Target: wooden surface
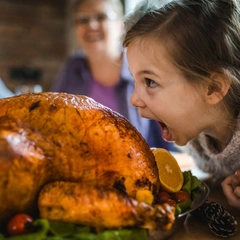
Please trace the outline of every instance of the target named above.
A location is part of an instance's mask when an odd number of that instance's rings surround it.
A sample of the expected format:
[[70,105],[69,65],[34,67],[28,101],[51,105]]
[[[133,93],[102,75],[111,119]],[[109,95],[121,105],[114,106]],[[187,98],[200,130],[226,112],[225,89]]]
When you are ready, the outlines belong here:
[[[185,221],[183,226],[169,238],[167,239],[172,240],[217,240],[221,239],[240,240],[240,228],[238,225],[238,231],[231,237],[227,238],[223,238],[216,236],[204,222],[197,218],[192,216],[189,214]],[[210,187],[211,191],[209,199],[210,201],[214,201],[220,204],[235,218],[238,223],[240,223],[240,211],[237,210],[229,206],[223,193],[221,187],[217,188],[210,185],[210,184],[206,179],[205,183]]]

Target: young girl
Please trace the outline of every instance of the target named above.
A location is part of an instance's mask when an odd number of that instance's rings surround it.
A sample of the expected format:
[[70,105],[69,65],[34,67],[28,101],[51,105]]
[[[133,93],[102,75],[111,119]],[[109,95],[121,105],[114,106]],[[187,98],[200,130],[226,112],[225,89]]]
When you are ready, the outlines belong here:
[[[126,33],[124,38],[123,45],[126,49],[130,70],[135,80],[135,89],[131,97],[131,104],[137,107],[139,114],[143,117],[158,121],[161,127],[163,138],[167,141],[172,141],[179,145],[184,146],[196,161],[199,168],[210,173],[214,182],[219,183],[240,168],[240,121],[239,117],[240,105],[240,8],[238,0],[174,0],[161,8],[157,8],[152,0],[153,4],[141,5],[126,21]],[[240,178],[237,174],[226,179],[222,184],[225,193],[231,204],[240,208],[240,200],[233,196],[238,193],[236,186],[240,184]]]

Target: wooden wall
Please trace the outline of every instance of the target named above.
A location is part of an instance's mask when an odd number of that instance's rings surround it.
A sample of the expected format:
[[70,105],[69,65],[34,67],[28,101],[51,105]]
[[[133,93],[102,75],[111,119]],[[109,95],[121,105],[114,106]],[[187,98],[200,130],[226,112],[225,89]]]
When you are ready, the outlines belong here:
[[66,22],[67,14],[67,0],[0,0],[0,76],[9,88],[13,90],[14,86],[10,74],[11,68],[22,67],[28,67],[40,69],[42,72],[42,80],[43,90],[48,90],[55,78],[67,55],[67,26]]

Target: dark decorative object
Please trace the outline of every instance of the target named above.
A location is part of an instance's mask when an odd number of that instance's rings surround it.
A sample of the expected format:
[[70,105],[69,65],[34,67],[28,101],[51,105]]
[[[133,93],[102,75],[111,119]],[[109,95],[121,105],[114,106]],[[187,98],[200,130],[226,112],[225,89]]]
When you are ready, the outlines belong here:
[[218,236],[221,237],[229,237],[233,235],[237,230],[237,222],[232,215],[225,210],[223,206],[222,207],[219,203],[213,202],[205,202],[204,204],[193,212],[192,215],[199,217],[205,221],[208,225],[213,233]]

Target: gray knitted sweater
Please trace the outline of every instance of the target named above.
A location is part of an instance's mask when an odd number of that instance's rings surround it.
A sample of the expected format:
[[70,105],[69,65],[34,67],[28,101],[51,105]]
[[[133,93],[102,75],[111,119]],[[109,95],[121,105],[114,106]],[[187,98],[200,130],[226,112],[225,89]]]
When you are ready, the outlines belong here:
[[202,170],[210,174],[213,181],[218,184],[228,176],[235,173],[236,169],[240,169],[240,120],[239,118],[237,129],[232,137],[230,142],[223,151],[219,152],[204,134],[200,134],[197,138],[188,143],[184,148],[193,158],[197,166]]

